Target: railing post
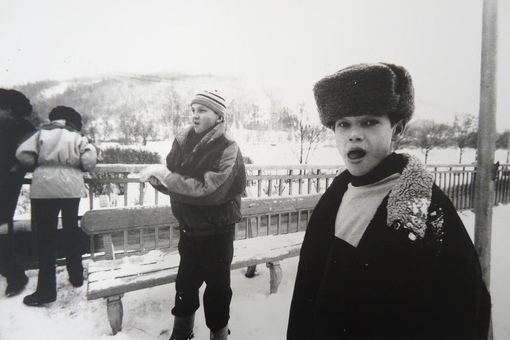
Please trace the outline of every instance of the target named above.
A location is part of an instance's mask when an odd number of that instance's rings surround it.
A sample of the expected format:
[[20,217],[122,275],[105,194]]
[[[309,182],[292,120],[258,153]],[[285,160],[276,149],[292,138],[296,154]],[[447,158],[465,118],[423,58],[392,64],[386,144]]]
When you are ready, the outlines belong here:
[[321,169],[318,169],[317,172],[317,193],[320,193],[321,192],[320,177],[321,173]]
[[257,181],[258,191],[258,196],[256,197],[261,197],[262,195],[262,180],[260,178],[262,175],[262,170],[258,170],[258,174],[259,178]]
[[292,196],[293,190],[293,178],[292,180],[293,171],[291,168],[289,171],[289,175],[290,177],[288,183],[289,181],[289,195]]
[[[125,184],[124,195],[124,206],[128,206],[128,184],[127,180]],[[124,172],[123,174],[123,178],[126,179],[128,178],[129,173]]]

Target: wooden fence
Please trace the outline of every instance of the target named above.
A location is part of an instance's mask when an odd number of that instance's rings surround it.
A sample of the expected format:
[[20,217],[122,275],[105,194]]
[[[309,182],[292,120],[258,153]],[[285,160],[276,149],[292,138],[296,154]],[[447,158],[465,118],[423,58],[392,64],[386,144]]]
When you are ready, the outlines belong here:
[[[278,233],[285,233],[305,229],[311,210],[298,210],[282,215],[271,214],[271,202],[268,198],[292,201],[295,197],[310,195],[319,197],[343,169],[338,166],[322,166],[304,165],[280,167],[247,165],[247,192],[244,200],[261,199],[260,209],[266,209],[268,213],[245,218],[237,225],[237,237],[241,238]],[[166,205],[170,203],[168,196],[159,193],[148,184],[139,182],[139,171],[147,165],[135,165],[117,164],[109,165],[101,164],[91,173],[86,174],[87,199],[82,199],[81,214],[88,210],[100,208],[151,205]],[[458,210],[473,209],[475,187],[476,165],[456,165],[427,165],[434,177],[435,183],[448,195]],[[25,214],[24,218],[15,220],[15,230],[25,231],[18,242],[25,245],[19,248],[26,249],[25,262],[32,266],[35,262],[35,235],[31,231],[36,227],[31,225],[29,214]],[[495,173],[495,187],[494,204],[508,203],[510,195],[510,166],[506,164],[498,167]],[[26,196],[30,183],[30,174],[26,179],[24,202],[29,202]],[[88,240],[84,239],[84,252],[88,252],[90,245]],[[136,231],[132,234],[135,239],[140,237]]]
[[[106,204],[110,206],[131,206],[169,204],[169,197],[158,192],[146,183],[139,183],[139,171],[148,165],[108,164],[99,164],[92,173],[87,173],[85,181],[88,192],[84,211],[102,207]],[[247,165],[247,197],[275,197],[317,194],[323,193],[333,180],[344,169],[339,166],[298,165],[294,166],[265,166]],[[435,183],[448,195],[458,210],[472,209],[474,201],[476,165],[426,165],[434,177]],[[510,165],[504,163],[495,172],[495,187],[494,204],[508,203],[510,198]],[[26,183],[30,184],[30,178],[26,177]]]

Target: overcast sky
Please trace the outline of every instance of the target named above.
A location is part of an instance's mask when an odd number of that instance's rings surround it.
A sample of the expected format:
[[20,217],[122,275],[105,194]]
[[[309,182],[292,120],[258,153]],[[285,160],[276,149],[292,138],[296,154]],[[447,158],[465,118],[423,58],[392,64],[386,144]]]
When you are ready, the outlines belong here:
[[[383,61],[404,65],[410,72],[415,82],[418,116],[450,121],[456,113],[479,114],[482,15],[483,0],[200,0],[138,0],[88,0],[84,1],[62,0],[0,0],[0,86],[7,87],[45,79],[63,80],[75,77],[106,74],[145,73],[167,71],[240,76],[260,85],[269,84],[283,88],[288,94],[307,101],[312,99],[311,90],[314,83],[322,77],[354,63]],[[510,0],[499,0],[498,93],[498,131],[510,127]]]

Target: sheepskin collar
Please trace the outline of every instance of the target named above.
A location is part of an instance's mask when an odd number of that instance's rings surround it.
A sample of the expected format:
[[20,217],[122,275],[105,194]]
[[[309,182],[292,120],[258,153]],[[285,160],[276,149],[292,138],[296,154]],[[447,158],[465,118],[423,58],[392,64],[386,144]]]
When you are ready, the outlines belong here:
[[399,154],[406,162],[400,177],[395,186],[391,191],[388,198],[387,210],[388,214],[387,219],[387,225],[396,229],[405,228],[412,232],[409,236],[411,240],[420,239],[424,238],[427,227],[427,217],[432,195],[432,188],[434,183],[433,176],[417,158],[408,154]]
[[424,238],[427,227],[428,210],[431,203],[433,180],[433,176],[419,160],[415,157],[405,153],[392,153],[387,157],[375,168],[367,174],[360,176],[354,176],[347,172],[348,180],[353,186],[362,186],[377,182],[395,173],[400,173],[401,175],[389,194],[387,206],[387,226],[396,229],[404,228],[410,231],[409,238],[413,241]]

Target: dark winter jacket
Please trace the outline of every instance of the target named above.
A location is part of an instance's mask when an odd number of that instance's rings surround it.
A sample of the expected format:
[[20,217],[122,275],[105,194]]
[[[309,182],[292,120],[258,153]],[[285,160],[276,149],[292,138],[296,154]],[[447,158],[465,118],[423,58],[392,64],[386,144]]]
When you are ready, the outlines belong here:
[[[365,176],[355,177],[345,171],[336,178],[317,204],[308,226],[302,248],[290,313],[287,338],[293,339],[484,339],[487,335],[491,308],[490,297],[482,279],[480,266],[476,251],[451,201],[433,182],[432,177],[416,159],[407,155],[391,154],[375,169]],[[396,172],[402,174],[390,194],[385,197],[356,247],[335,236],[335,218],[348,184],[361,185],[376,182]]]
[[11,220],[15,211],[16,205],[26,170],[21,167],[16,158],[15,153],[18,145],[24,137],[36,130],[28,120],[21,118],[0,119],[0,225]]
[[167,168],[173,173],[166,177],[166,183],[171,199],[172,212],[179,222],[181,230],[192,235],[211,235],[232,232],[232,225],[241,219],[241,196],[245,190],[246,184],[246,174],[242,155],[237,143],[227,138],[224,133],[224,123],[220,123],[202,137],[200,141],[193,147],[189,147],[188,143],[197,136],[192,127],[178,134],[175,139],[171,150],[167,157]]

